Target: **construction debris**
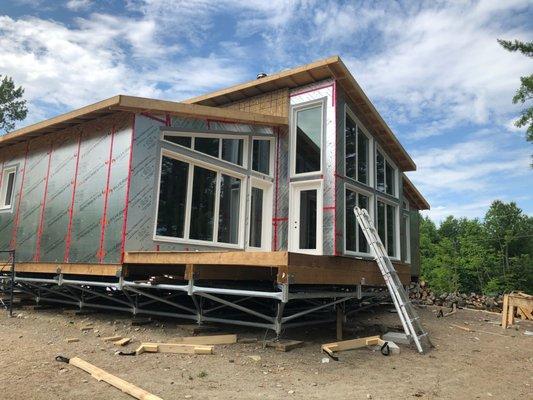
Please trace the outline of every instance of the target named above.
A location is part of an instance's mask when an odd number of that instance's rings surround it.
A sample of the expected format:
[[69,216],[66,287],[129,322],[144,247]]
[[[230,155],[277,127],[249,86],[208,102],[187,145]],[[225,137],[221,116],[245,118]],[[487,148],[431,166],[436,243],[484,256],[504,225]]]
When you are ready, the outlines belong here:
[[115,336],[111,336],[102,338],[103,341],[108,342],[110,341],[113,342],[117,341],[123,338],[124,337],[117,335],[113,335]]
[[66,339],[67,343],[72,343],[79,342],[79,338],[68,338]]
[[174,339],[177,343],[186,344],[206,345],[227,344],[233,344],[237,343],[237,334],[228,334],[226,335],[219,335],[201,336],[183,337],[179,337]]
[[371,346],[378,346],[383,355],[395,354],[399,354],[401,349],[393,342],[386,341],[377,336],[371,336],[367,337],[349,340],[325,344],[321,346],[322,351],[326,353],[335,360],[339,360],[334,354],[341,351],[351,350]]
[[139,355],[146,352],[151,353],[168,353],[191,354],[213,354],[214,346],[210,345],[187,344],[179,343],[143,343],[135,350],[135,355]]
[[119,340],[113,342],[117,346],[124,346],[130,343],[132,339],[128,337],[126,337]]
[[274,348],[278,351],[282,352],[286,352],[296,348],[301,347],[304,345],[304,341],[290,340],[280,340],[276,341],[272,340],[274,341],[267,341],[265,344],[266,347]]
[[94,378],[99,381],[104,381],[113,386],[119,389],[123,392],[139,400],[162,400],[161,398],[146,391],[95,366],[87,362],[80,358],[76,357],[68,359],[68,358],[61,356],[57,356],[55,360],[67,363],[88,372]]
[[501,326],[505,329],[509,326],[514,324],[515,313],[517,313],[522,320],[533,320],[533,296],[521,292],[513,293],[504,295],[502,314],[502,321]]

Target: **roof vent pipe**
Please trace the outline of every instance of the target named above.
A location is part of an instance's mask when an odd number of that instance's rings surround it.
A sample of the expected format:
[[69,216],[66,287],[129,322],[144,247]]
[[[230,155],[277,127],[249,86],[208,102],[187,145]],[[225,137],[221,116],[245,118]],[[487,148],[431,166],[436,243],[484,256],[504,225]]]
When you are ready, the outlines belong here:
[[256,79],[260,79],[266,77],[267,75],[266,73],[262,72],[261,72],[257,74]]

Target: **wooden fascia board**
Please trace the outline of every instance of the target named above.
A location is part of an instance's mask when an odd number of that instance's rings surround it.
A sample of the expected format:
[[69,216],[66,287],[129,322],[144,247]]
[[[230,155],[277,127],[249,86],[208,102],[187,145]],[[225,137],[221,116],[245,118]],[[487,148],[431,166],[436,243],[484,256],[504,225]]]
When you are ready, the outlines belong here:
[[188,117],[205,118],[224,121],[247,123],[271,126],[284,126],[288,125],[288,118],[286,117],[267,115],[265,114],[253,113],[237,110],[213,107],[194,104],[188,104],[168,101],[121,95],[119,103],[113,108],[128,111],[134,111],[145,110],[143,111],[166,113]]
[[325,66],[340,61],[340,56],[333,56],[328,58],[311,63],[306,65],[271,75],[255,80],[232,86],[227,88],[189,99],[183,101],[183,103],[191,104],[198,103],[217,97],[227,95],[231,93],[244,90],[253,87],[263,86],[267,84],[272,83],[280,79],[287,78],[299,73],[305,73],[311,70]]

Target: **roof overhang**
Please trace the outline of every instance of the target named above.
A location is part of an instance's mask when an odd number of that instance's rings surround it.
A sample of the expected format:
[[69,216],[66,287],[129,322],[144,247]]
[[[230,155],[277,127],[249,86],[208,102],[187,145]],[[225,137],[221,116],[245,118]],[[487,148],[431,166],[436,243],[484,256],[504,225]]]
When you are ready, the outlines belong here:
[[403,187],[404,193],[410,203],[414,205],[417,209],[422,210],[430,210],[430,205],[428,202],[404,173],[402,177],[403,179]]
[[198,104],[215,107],[283,88],[294,88],[331,78],[335,79],[349,99],[351,105],[362,121],[378,140],[383,148],[394,160],[402,171],[411,171],[416,170],[416,165],[354,78],[339,56],[334,56],[326,59],[241,84],[200,96],[185,100],[184,103],[193,104]]
[[223,109],[201,105],[180,103],[176,102],[122,95],[118,95],[113,97],[52,118],[11,132],[0,137],[0,148],[25,141],[29,139],[62,130],[75,125],[122,111],[176,115],[186,117],[206,118],[212,120],[268,126],[284,126],[288,124],[288,118],[284,117],[260,114],[230,109]]

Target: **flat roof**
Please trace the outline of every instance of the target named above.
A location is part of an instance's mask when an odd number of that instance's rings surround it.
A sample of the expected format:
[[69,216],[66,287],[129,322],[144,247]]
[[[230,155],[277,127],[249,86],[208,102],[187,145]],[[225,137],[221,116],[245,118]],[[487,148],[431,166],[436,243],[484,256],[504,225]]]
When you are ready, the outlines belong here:
[[288,124],[288,118],[284,117],[252,113],[238,110],[217,108],[203,105],[189,104],[123,95],[118,95],[98,102],[11,132],[0,137],[0,148],[17,143],[39,136],[62,130],[74,125],[122,111],[159,113],[191,117],[208,118],[213,120],[271,126],[284,126]]
[[338,55],[271,75],[192,98],[183,102],[190,104],[198,104],[215,107],[219,106],[283,88],[294,88],[332,78],[336,80],[346,94],[356,112],[378,140],[384,149],[394,160],[402,171],[411,171],[416,170],[416,165],[374,106]]

